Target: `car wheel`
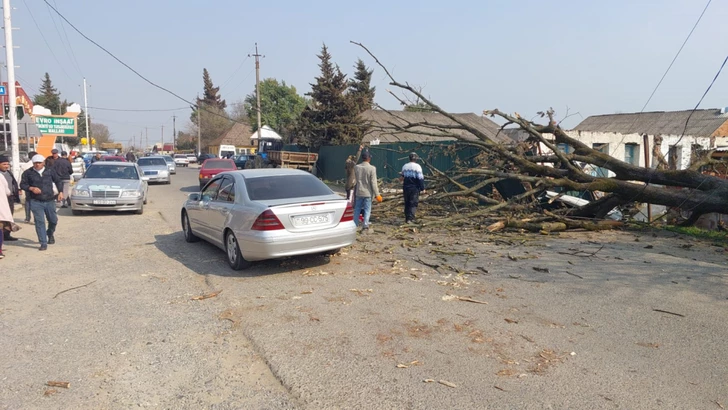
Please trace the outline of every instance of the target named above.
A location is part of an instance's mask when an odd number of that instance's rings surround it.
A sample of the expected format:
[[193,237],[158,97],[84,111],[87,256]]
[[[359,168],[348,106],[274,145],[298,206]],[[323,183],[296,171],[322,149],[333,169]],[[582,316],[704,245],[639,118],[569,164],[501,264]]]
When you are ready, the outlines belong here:
[[145,196],[143,200],[143,204],[146,205],[148,201],[147,198],[147,196]]
[[227,257],[228,263],[232,269],[237,270],[241,270],[249,267],[251,263],[244,259],[240,251],[239,245],[237,239],[232,231],[227,231],[225,238],[225,246]]
[[77,210],[73,210],[72,208],[72,215],[77,216],[78,216],[82,215],[82,211]]
[[191,243],[199,241],[199,237],[194,234],[192,230],[189,222],[189,218],[185,210],[182,213],[182,218],[181,223],[183,232],[186,242]]
[[138,215],[142,215],[144,210],[144,206],[143,205],[137,210],[133,212]]
[[171,177],[164,183],[168,185],[171,184]]

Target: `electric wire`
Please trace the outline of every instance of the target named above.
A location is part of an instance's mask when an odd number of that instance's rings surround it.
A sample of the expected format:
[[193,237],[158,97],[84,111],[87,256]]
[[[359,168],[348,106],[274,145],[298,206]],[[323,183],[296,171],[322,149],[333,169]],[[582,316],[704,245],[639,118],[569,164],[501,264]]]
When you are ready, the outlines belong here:
[[127,109],[113,108],[97,107],[93,107],[89,106],[88,108],[91,109],[104,111],[127,112],[168,112],[186,110],[192,108],[188,106],[184,107],[168,109]]
[[[69,49],[70,49],[72,58],[74,62],[78,68],[80,73],[82,77],[85,77],[81,69],[81,65],[79,64],[74,51],[73,46],[69,38],[65,29],[65,25],[61,24],[61,28],[63,32],[65,38]],[[58,7],[57,4],[56,0],[52,0],[56,8]]]
[[27,10],[32,20],[43,40],[51,55],[58,64],[61,69],[66,76],[69,80],[73,81],[72,77],[68,73],[54,52],[35,18],[33,13],[26,1],[27,0],[23,0]]
[[[61,43],[61,45],[68,56],[70,57],[71,53],[68,48],[67,44],[63,40],[62,36],[55,18],[49,9],[48,12],[51,19],[56,32],[57,33]],[[80,69],[80,68],[71,57],[72,64],[81,77],[84,77]],[[49,8],[53,8],[46,0],[45,2]]]

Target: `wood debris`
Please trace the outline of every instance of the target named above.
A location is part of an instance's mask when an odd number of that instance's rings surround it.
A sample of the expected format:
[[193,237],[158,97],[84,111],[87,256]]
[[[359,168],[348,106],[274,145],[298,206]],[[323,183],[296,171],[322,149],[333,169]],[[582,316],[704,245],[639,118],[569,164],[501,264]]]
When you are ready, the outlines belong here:
[[49,381],[45,383],[47,384],[45,385],[52,387],[59,387],[66,388],[66,389],[70,388],[70,382],[58,381]]
[[457,388],[457,384],[456,386],[454,383],[444,380],[438,380],[438,383],[446,386],[452,388]]
[[222,291],[223,290],[219,290],[211,293],[193,297],[189,300],[203,300],[215,297],[219,295]]
[[685,315],[678,313],[676,313],[660,309],[653,309],[653,311],[658,312],[664,313],[672,315],[681,317],[685,317]]
[[56,295],[52,298],[54,299],[58,296],[69,291],[81,288],[86,287],[96,282],[98,280],[94,280],[86,284],[66,289],[55,294]]

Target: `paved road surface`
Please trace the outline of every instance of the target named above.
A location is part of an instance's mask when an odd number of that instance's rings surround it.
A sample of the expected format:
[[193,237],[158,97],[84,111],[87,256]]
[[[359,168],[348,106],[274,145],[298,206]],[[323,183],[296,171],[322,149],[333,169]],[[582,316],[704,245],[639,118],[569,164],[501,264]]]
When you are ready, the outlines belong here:
[[[696,241],[664,234],[590,233],[551,238],[511,235],[428,233],[379,223],[352,248],[330,259],[316,256],[260,263],[245,272],[231,272],[222,252],[205,243],[185,244],[178,227],[179,207],[187,193],[197,189],[196,170],[181,168],[170,186],[152,186],[144,215],[93,214],[75,218],[62,209],[56,244],[39,254],[31,225],[20,231],[21,242],[5,246],[8,257],[0,262],[0,408],[121,408],[138,407],[236,409],[241,408],[708,408],[728,405],[728,327],[724,326],[728,305],[725,250]],[[46,381],[69,381],[70,389],[46,387]],[[219,292],[218,296],[198,301],[194,297]],[[574,249],[595,253],[588,258]]]

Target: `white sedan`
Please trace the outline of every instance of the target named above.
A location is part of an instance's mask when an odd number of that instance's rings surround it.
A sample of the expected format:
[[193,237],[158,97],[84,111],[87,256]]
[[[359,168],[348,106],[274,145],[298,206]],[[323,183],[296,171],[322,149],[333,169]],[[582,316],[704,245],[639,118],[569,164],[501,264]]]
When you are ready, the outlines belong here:
[[189,162],[189,158],[185,155],[181,154],[175,154],[173,158],[174,160],[175,165],[185,167],[189,166],[190,160]]
[[290,169],[252,169],[226,172],[217,175],[198,193],[190,194],[181,211],[182,228],[187,242],[195,242],[201,238],[217,246],[226,252],[229,265],[236,270],[247,268],[255,261],[307,254],[332,254],[356,241],[356,231],[351,204],[311,174],[303,171]]

